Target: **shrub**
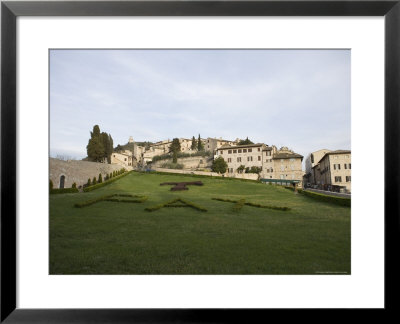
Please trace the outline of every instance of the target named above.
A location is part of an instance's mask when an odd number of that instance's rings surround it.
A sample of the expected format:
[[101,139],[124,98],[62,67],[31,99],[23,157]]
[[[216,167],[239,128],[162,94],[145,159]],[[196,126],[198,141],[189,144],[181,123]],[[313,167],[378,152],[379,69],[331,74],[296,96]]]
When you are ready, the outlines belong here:
[[[225,202],[229,202],[238,204],[239,202],[239,206],[237,208],[239,209],[235,209],[235,207],[234,208],[235,210],[240,210],[243,206],[244,205],[246,205],[259,208],[264,208],[277,210],[286,211],[290,210],[290,208],[288,207],[284,207],[269,205],[263,205],[256,203],[247,202],[243,199],[239,200],[232,200],[224,198],[212,198],[212,200],[222,201]],[[243,205],[240,208],[239,207],[240,205]],[[243,200],[243,202],[240,201]]]
[[109,178],[112,178],[112,173],[110,173],[109,176]]
[[97,182],[97,181],[96,177],[93,177],[92,183],[94,186]]
[[323,194],[300,189],[298,189],[298,192],[305,196],[324,202],[332,203],[338,205],[347,207],[351,207],[351,198],[348,198],[333,196]]
[[101,172],[98,177],[98,183],[102,183],[103,181]]
[[[112,195],[108,195],[102,196],[89,200],[80,203],[76,203],[73,207],[81,208],[92,205],[93,204],[102,201],[120,202],[137,203],[141,203],[147,200],[149,198],[146,196],[140,195],[120,194],[114,194]],[[120,197],[139,198],[137,199],[125,199],[113,198],[115,197]]]
[[77,186],[75,182],[73,183],[71,188],[77,188]]
[[73,193],[77,193],[80,191],[76,188],[64,188],[62,189],[52,189],[50,190],[50,194],[56,194]]
[[91,186],[91,179],[89,178],[87,182],[87,186]]
[[170,162],[166,162],[161,165],[161,168],[174,169],[183,169],[184,165],[182,164]]
[[51,179],[49,182],[49,189],[52,190],[53,188],[53,183]]
[[83,190],[84,192],[88,192],[99,188],[103,186],[107,185],[119,179],[124,176],[128,175],[131,172],[127,172],[122,175],[113,177],[113,178],[107,181],[101,183],[95,184],[92,185],[92,186],[84,188]]
[[[145,210],[150,212],[158,210],[165,207],[190,207],[197,210],[205,212],[207,211],[207,209],[203,207],[193,203],[189,201],[184,200],[181,198],[175,198],[175,199],[168,201],[164,203],[160,204],[150,207],[146,207]],[[177,204],[180,203],[182,204]]]

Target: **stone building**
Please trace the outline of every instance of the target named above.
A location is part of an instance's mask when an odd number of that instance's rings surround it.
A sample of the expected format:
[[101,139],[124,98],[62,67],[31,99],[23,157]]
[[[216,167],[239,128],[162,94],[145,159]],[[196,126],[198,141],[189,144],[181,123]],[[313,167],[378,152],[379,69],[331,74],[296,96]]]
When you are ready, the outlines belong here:
[[125,169],[131,170],[135,164],[134,161],[132,152],[128,150],[124,150],[123,152],[113,152],[111,155],[111,164],[117,164],[121,166],[127,168]]
[[318,185],[319,188],[325,190],[338,191],[342,191],[351,192],[351,150],[337,150],[333,151],[326,152],[317,165],[313,167],[315,178],[314,184]]
[[265,156],[264,171],[263,175],[266,179],[270,179],[289,180],[296,180],[299,187],[300,185],[301,187],[304,173],[302,169],[302,164],[303,156],[290,150],[286,147],[282,147],[279,151],[274,145],[271,150],[265,152]]
[[305,183],[307,183],[311,184],[316,183],[315,175],[314,172],[314,168],[322,158],[327,152],[331,151],[327,149],[322,149],[317,151],[316,151],[309,154],[305,160]]
[[227,163],[228,167],[228,175],[233,175],[236,173],[241,173],[245,172],[242,166],[245,168],[257,167],[262,168],[263,163],[262,160],[262,154],[263,150],[266,146],[265,144],[259,143],[258,144],[240,145],[233,146],[225,145],[218,148],[216,157],[222,156]]
[[233,146],[237,145],[237,141],[233,141],[227,140],[222,139],[221,137],[217,139],[218,138],[212,138],[208,137],[203,143],[205,151],[209,151],[215,153],[217,149],[223,146]]

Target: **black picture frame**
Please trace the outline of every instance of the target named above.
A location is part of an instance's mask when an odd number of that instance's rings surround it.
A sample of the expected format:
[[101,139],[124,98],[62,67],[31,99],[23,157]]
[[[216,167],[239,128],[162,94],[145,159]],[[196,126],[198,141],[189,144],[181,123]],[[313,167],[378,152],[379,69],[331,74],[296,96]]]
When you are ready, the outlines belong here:
[[[16,17],[21,16],[385,16],[385,22],[385,189],[385,309],[374,311],[379,316],[386,315],[390,312],[395,312],[398,306],[396,296],[399,285],[399,277],[395,263],[399,253],[399,237],[400,227],[399,212],[400,202],[399,187],[400,183],[399,168],[400,147],[399,142],[400,112],[400,0],[360,1],[355,0],[343,1],[328,0],[300,1],[291,0],[229,1],[122,1],[2,1],[1,6],[1,314],[0,321],[7,323],[88,323],[175,322],[184,323],[213,322],[236,322],[245,317],[245,322],[260,322],[255,318],[267,319],[265,312],[275,312],[279,310],[257,309],[248,310],[232,309],[102,309],[16,309],[16,159]],[[301,316],[309,316],[308,311],[294,310]],[[367,317],[372,315],[369,311]]]

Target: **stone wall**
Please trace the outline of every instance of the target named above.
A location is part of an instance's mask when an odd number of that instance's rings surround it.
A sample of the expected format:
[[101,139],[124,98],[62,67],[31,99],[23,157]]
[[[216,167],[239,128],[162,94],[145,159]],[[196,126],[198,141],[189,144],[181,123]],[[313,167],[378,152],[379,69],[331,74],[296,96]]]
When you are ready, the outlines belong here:
[[[207,156],[203,157],[199,156],[194,156],[196,157],[187,157],[179,158],[177,159],[177,163],[185,165],[184,166],[184,170],[208,169],[211,169],[212,164],[213,160],[212,157]],[[167,160],[163,160],[157,161],[152,163],[152,168],[160,168],[165,163],[172,163],[172,159],[165,159]]]
[[77,187],[87,183],[88,179],[93,179],[93,177],[98,178],[99,174],[101,173],[104,180],[105,175],[123,168],[122,166],[114,164],[107,164],[103,163],[74,160],[65,161],[53,158],[50,158],[50,180],[52,180],[54,188],[59,188],[60,184],[60,178],[63,174],[65,177],[64,188],[70,188],[74,182],[77,184]]

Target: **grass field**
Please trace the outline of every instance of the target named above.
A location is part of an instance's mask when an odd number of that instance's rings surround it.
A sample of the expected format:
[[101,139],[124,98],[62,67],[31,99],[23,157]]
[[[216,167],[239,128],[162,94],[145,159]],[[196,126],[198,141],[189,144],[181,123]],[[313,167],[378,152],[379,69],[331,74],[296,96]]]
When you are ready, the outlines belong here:
[[[252,182],[211,178],[195,178],[191,176],[150,174],[134,172],[109,185],[88,193],[50,195],[50,274],[287,274],[350,273],[350,208],[317,201],[292,192],[281,187]],[[140,203],[103,201],[78,209],[73,205],[103,196],[117,194],[145,195],[149,199]],[[207,209],[206,213],[192,208],[163,208],[150,212],[144,209],[175,199],[180,198]],[[170,191],[170,186],[159,186],[163,181],[203,181],[204,186],[189,186],[189,190],[177,192]],[[260,208],[245,205],[239,210],[234,210],[235,203],[219,201],[211,198],[221,198],[282,207],[290,207],[289,211]]]

